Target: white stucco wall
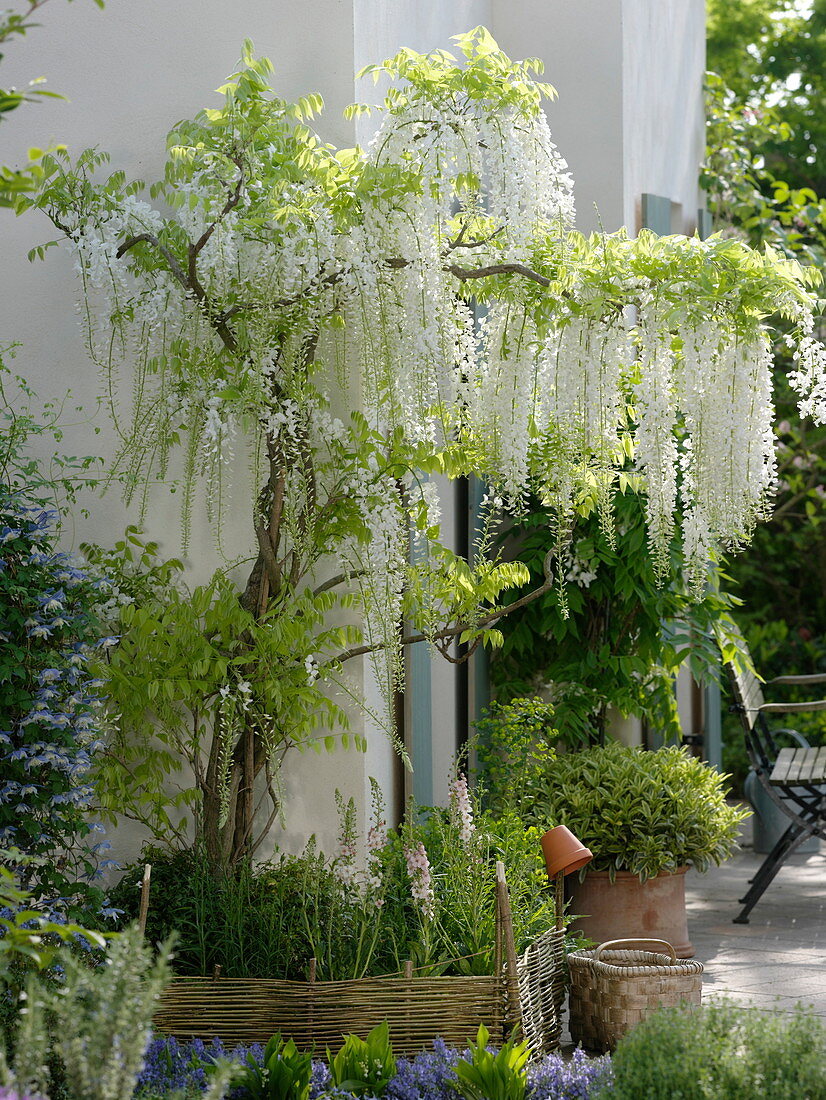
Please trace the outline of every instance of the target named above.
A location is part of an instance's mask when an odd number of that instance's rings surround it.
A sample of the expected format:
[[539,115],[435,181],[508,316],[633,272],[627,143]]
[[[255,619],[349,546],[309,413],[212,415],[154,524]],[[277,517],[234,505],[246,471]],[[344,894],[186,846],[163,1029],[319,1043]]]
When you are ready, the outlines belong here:
[[640,228],[639,197],[644,193],[659,195],[672,200],[672,232],[693,234],[697,224],[697,212],[702,204],[698,184],[698,167],[704,152],[704,112],[702,78],[705,68],[705,6],[701,0],[625,0],[623,7],[623,130],[625,137],[623,195],[625,225]]
[[[21,162],[28,146],[63,141],[75,152],[91,144],[110,151],[113,166],[150,181],[162,173],[165,134],[176,121],[215,101],[212,91],[235,66],[244,37],[275,62],[275,89],[287,98],[319,90],[328,106],[317,128],[326,140],[345,146],[369,137],[369,123],[361,122],[358,134],[342,117],[343,106],[357,98],[374,99],[372,81],[355,88],[353,71],[406,45],[419,49],[450,48],[450,36],[484,22],[512,56],[539,55],[560,98],[548,108],[553,136],[574,173],[581,228],[635,226],[636,205],[643,190],[667,196],[689,213],[696,209],[696,174],[701,127],[702,0],[499,0],[306,0],[298,5],[282,0],[203,0],[183,6],[163,0],[109,0],[103,12],[88,3],[49,5],[28,38],[8,46],[2,68],[4,83],[19,84],[42,73],[70,102],[48,101],[12,113],[0,128],[0,163]],[[44,399],[72,389],[76,402],[92,409],[100,383],[84,352],[74,309],[78,290],[67,256],[53,249],[45,263],[28,264],[26,251],[50,236],[48,223],[33,214],[19,220],[0,210],[0,346],[21,343],[14,366]],[[291,764],[286,775],[286,844],[295,850],[315,830],[323,846],[332,847],[335,835],[334,787],[367,809],[368,776],[375,775],[389,793],[393,788],[393,758],[385,739],[373,731],[368,754],[308,755]],[[443,664],[433,673],[434,793],[441,796],[453,745],[453,673]],[[112,542],[133,518],[114,493],[95,505],[88,521],[77,516],[69,538]],[[161,493],[154,496],[147,521],[148,532],[168,555],[180,554],[177,499]],[[67,435],[65,450],[77,453],[113,453],[116,437],[102,412],[93,424],[81,424]],[[219,562],[211,531],[203,518],[196,523],[188,556],[192,579],[204,580]],[[232,533],[248,531],[248,492],[239,480],[227,525],[228,555],[243,552],[245,534],[234,543]],[[350,669],[366,686],[371,695],[369,670]]]
[[[354,12],[351,0],[307,0],[299,6],[279,0],[202,0],[184,7],[159,0],[110,0],[102,13],[90,3],[52,5],[43,12],[42,26],[8,49],[3,65],[3,80],[17,85],[45,73],[51,87],[67,95],[70,102],[47,101],[11,115],[0,131],[0,159],[4,164],[24,160],[26,148],[59,140],[76,152],[92,144],[111,152],[112,166],[149,181],[162,176],[166,133],[180,119],[218,101],[213,91],[236,66],[244,38],[252,38],[257,52],[273,59],[275,88],[287,98],[319,90],[328,106],[318,128],[325,139],[343,147],[354,143],[353,124],[343,121],[343,108],[354,99]],[[100,382],[84,351],[75,312],[78,287],[66,255],[54,249],[45,263],[28,264],[26,251],[51,235],[46,220],[35,214],[19,219],[0,211],[3,261],[0,272],[0,340],[21,343],[14,366],[44,399],[72,389],[76,402],[92,409]],[[355,797],[360,808],[369,807],[369,774],[391,789],[392,753],[384,735],[372,730],[368,755],[353,752],[297,756],[287,769],[284,844],[297,850],[315,830],[323,846],[332,849],[336,835],[335,788]],[[112,543],[135,517],[112,491],[102,502],[94,500],[89,520],[76,517],[68,538]],[[168,556],[181,554],[177,497],[155,493],[147,520],[147,530]],[[224,530],[227,557],[250,551],[249,492],[241,468]],[[187,556],[190,582],[204,581],[220,563],[213,534],[200,509]],[[116,439],[105,413],[95,417],[99,437],[87,423],[68,433],[64,449],[70,453],[114,453]],[[139,830],[128,828],[117,836],[118,858],[131,858],[143,837]],[[370,671],[351,661],[350,675],[370,689]]]
[[686,216],[672,230],[692,232],[699,203],[697,181],[704,131],[702,80],[705,62],[705,8],[703,0],[522,0],[493,0],[493,33],[511,57],[538,56],[545,62],[545,77],[557,90],[559,99],[547,108],[553,137],[571,169],[575,182],[578,227],[586,232],[601,228],[611,232],[625,225],[634,233],[639,229],[639,201],[642,193],[662,195],[681,207]]

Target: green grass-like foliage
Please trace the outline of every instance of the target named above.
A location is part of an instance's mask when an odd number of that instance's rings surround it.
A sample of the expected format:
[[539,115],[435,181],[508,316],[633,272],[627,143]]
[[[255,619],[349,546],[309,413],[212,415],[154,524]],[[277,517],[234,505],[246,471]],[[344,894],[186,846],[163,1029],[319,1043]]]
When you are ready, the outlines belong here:
[[358,1096],[381,1097],[396,1072],[396,1061],[389,1038],[389,1024],[385,1021],[371,1030],[366,1039],[351,1034],[346,1037],[343,1046],[333,1058],[328,1047],[327,1056],[335,1088]]
[[312,1054],[299,1052],[293,1040],[283,1041],[279,1032],[267,1042],[261,1066],[250,1054],[247,1064],[235,1082],[244,1100],[308,1100],[312,1071]]
[[607,872],[631,871],[644,880],[691,864],[701,871],[728,858],[736,846],[739,823],[749,814],[726,803],[726,777],[682,749],[668,746],[651,752],[610,742],[605,745],[559,756],[545,774],[542,792],[533,807],[533,816],[547,826],[564,824],[593,852],[594,858],[588,869]]
[[456,1067],[457,1080],[455,1087],[465,1100],[524,1100],[527,1081],[527,1065],[529,1050],[526,1043],[515,1044],[512,1040],[504,1044],[496,1054],[488,1049],[489,1033],[484,1025],[480,1024],[475,1043],[469,1043],[469,1058],[460,1059]]
[[758,1096],[777,1100],[824,1100],[826,1093],[826,1027],[823,1021],[800,1006],[791,1014],[742,1007],[726,1002],[717,1002],[700,1009],[681,1008],[661,1010],[646,1019],[621,1040],[613,1056],[614,1086],[601,1094],[607,1100],[655,1100],[755,1100]]

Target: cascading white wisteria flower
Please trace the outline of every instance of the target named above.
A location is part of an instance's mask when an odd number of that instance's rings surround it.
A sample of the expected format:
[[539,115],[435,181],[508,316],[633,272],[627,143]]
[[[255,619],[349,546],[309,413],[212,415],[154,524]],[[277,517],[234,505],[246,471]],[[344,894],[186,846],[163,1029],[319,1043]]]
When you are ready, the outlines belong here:
[[675,434],[678,412],[675,400],[674,360],[670,327],[663,325],[656,306],[642,309],[638,325],[639,339],[639,377],[633,388],[637,418],[635,463],[644,480],[646,492],[646,510],[650,542],[655,566],[663,576],[669,565],[669,549],[674,530],[677,495],[678,452]]
[[679,371],[679,405],[684,419],[685,435],[681,457],[684,554],[693,568],[695,585],[704,583],[704,566],[716,544],[735,549],[750,538],[755,522],[764,517],[776,475],[771,392],[771,351],[767,335],[755,327],[751,339],[745,334],[735,343],[727,342],[714,324],[710,321],[687,326],[681,332],[682,352]]
[[[670,567],[675,533],[696,587],[713,550],[741,545],[763,513],[773,486],[769,318],[784,317],[795,366],[790,378],[804,414],[826,422],[826,352],[813,333],[814,275],[769,251],[759,254],[736,240],[616,234],[585,237],[573,232],[572,184],[539,105],[553,90],[535,80],[536,63],[509,61],[483,27],[460,37],[461,65],[441,50],[424,56],[405,49],[377,69],[400,84],[387,96],[382,121],[368,148],[335,151],[310,131],[313,103],[288,104],[267,91],[265,64],[246,52],[243,69],[224,85],[224,105],[177,127],[157,210],[119,176],[100,189],[89,183],[100,156],[84,153],[76,167],[58,153],[44,169],[43,207],[69,239],[87,295],[82,314],[93,358],[108,376],[113,417],[124,443],[117,465],[132,487],[164,479],[185,432],[183,514],[188,525],[195,480],[206,478],[214,516],[221,511],[220,480],[232,460],[231,438],[249,434],[255,490],[253,565],[240,603],[257,617],[314,624],[294,682],[277,705],[306,712],[344,660],[370,653],[388,705],[401,678],[400,622],[450,648],[451,632],[495,643],[490,613],[502,593],[438,542],[436,499],[419,473],[484,479],[491,497],[517,513],[531,492],[556,511],[556,540],[563,543],[577,511],[597,507],[610,534],[612,495],[630,485],[646,496],[650,551],[662,576]],[[250,713],[222,699],[219,760],[228,789],[242,789]],[[289,721],[256,714],[253,772]],[[132,427],[119,404],[118,381],[128,360],[135,364]],[[321,624],[360,603],[340,633]]]

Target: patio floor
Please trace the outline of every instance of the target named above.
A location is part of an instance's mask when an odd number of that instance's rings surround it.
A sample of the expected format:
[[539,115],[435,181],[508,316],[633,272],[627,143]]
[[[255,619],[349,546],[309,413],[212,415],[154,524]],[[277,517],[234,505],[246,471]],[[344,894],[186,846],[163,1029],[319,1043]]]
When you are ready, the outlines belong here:
[[722,866],[701,874],[689,870],[686,883],[689,935],[696,951],[696,959],[705,965],[703,996],[723,995],[740,1003],[791,1010],[799,1002],[812,1006],[816,1014],[826,1017],[826,847],[822,843],[820,854],[795,855],[788,859],[750,914],[749,925],[732,923],[741,908],[738,901],[765,856],[750,849],[750,836],[745,833],[742,850]]

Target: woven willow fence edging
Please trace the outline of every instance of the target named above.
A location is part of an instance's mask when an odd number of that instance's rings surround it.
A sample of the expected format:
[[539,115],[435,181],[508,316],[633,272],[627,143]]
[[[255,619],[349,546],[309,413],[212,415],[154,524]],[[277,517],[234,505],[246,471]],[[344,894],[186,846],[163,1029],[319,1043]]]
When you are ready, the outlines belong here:
[[[561,1030],[560,1009],[563,992],[563,931],[560,913],[557,928],[545,933],[517,960],[504,864],[496,864],[496,931],[493,975],[467,976],[412,977],[411,963],[405,975],[316,982],[312,965],[310,981],[192,977],[175,977],[161,996],[153,1021],[156,1031],[179,1038],[219,1037],[226,1043],[266,1042],[275,1031],[294,1040],[299,1049],[323,1049],[337,1046],[345,1034],[366,1035],[375,1025],[387,1019],[394,1052],[405,1056],[430,1047],[434,1038],[441,1037],[447,1044],[464,1047],[483,1022],[496,1043],[520,1028],[535,1056],[558,1047]],[[146,872],[141,910],[145,926],[149,876]]]

